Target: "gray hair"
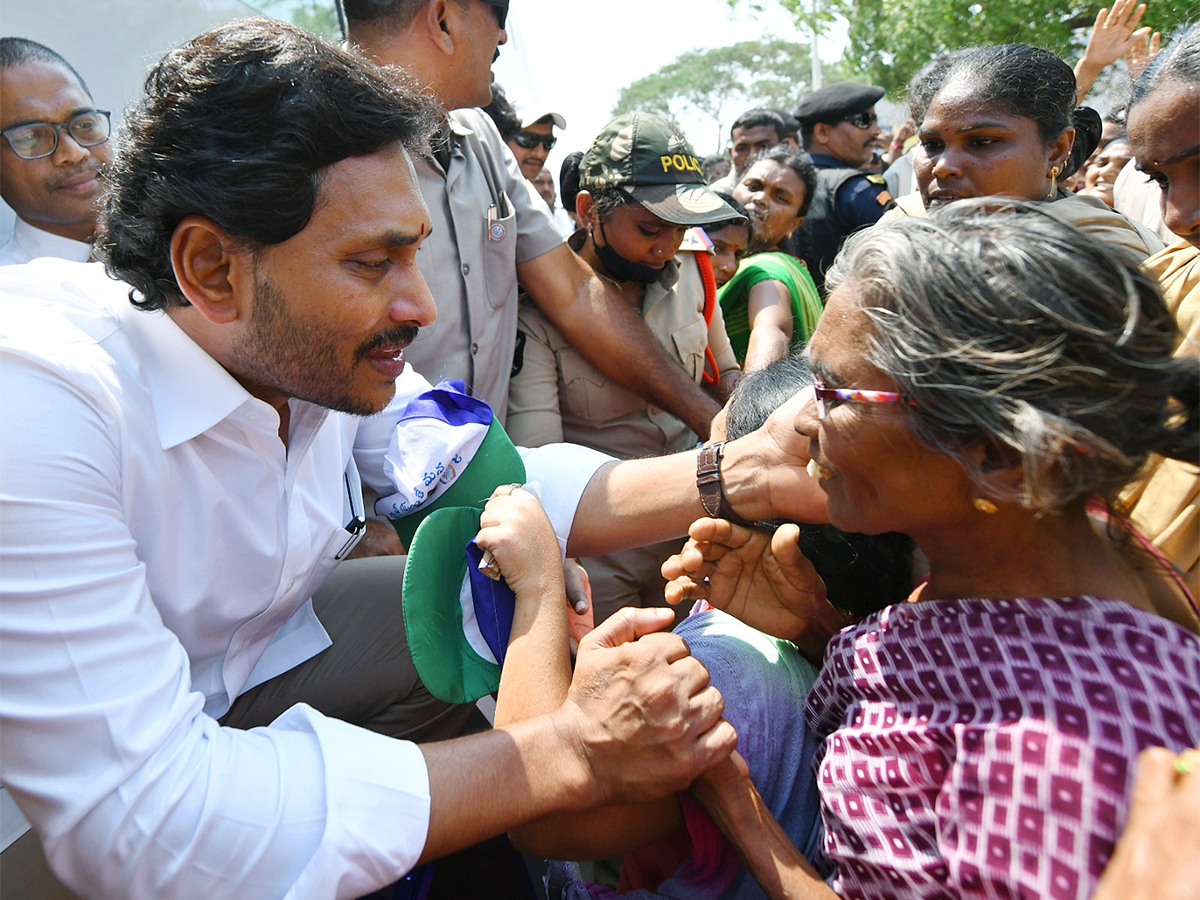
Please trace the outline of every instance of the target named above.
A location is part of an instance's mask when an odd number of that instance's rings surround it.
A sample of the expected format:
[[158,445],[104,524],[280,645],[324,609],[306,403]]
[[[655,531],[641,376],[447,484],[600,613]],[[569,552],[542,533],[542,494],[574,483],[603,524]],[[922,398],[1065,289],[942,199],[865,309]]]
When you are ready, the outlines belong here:
[[[913,218],[879,225],[851,237],[826,278],[831,290],[841,286],[856,293],[874,327],[867,339],[866,360],[894,379],[914,405],[909,420],[917,440],[958,460],[983,493],[1042,511],[1058,510],[1094,496],[1110,500],[1134,477],[1152,452],[1194,461],[1200,456],[1200,370],[1193,359],[1172,358],[1179,331],[1153,280],[1138,268],[1138,261],[1026,203],[982,198],[935,211],[928,219]],[[994,474],[1019,463],[1025,476],[1017,488],[1007,487]],[[982,465],[971,461],[967,450],[983,441],[986,451]]]

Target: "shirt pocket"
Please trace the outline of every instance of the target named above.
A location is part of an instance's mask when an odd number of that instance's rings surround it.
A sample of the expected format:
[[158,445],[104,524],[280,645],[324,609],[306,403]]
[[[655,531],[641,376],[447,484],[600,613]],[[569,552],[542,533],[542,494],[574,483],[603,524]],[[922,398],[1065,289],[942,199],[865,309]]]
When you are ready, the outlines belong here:
[[573,349],[568,347],[558,353],[558,364],[561,375],[560,402],[564,420],[573,419],[584,424],[599,425],[640,410],[645,410],[646,404],[642,399],[611,381],[594,368]]
[[698,384],[701,380],[704,369],[704,351],[708,344],[708,326],[701,317],[671,332],[671,336],[677,357],[684,369]]
[[507,304],[516,303],[516,266],[517,220],[515,209],[506,192],[501,192],[499,203],[490,208],[496,210],[494,217],[485,217],[484,225],[485,231],[483,244],[484,254],[482,275],[489,304],[494,310],[503,309]]

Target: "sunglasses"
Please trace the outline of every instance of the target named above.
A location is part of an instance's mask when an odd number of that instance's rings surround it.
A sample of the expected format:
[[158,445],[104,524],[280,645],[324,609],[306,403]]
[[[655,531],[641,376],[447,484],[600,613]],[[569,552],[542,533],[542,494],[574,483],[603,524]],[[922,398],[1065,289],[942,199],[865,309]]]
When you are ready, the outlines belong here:
[[878,117],[876,113],[871,111],[863,111],[850,116],[843,117],[840,121],[847,122],[860,129],[866,130],[878,121]]
[[541,135],[536,133],[525,131],[520,131],[511,140],[520,147],[526,149],[532,149],[541,144],[547,152],[555,147],[557,139],[552,135]]
[[855,402],[897,404],[901,403],[916,407],[915,403],[900,393],[888,391],[837,388],[830,388],[815,380],[813,385],[815,393],[818,418],[824,420],[828,415],[829,411],[844,402]]
[[500,28],[504,30],[509,7],[509,0],[483,0],[487,5],[491,7]]

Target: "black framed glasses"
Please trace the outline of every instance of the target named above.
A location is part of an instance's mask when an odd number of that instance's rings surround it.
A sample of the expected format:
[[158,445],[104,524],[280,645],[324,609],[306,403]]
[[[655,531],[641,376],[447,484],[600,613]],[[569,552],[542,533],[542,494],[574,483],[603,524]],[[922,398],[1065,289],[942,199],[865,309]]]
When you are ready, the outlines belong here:
[[62,124],[46,123],[30,123],[16,126],[0,132],[14,153],[20,158],[30,160],[51,156],[58,149],[60,132],[65,130],[80,147],[93,147],[109,140],[111,128],[110,112],[101,110],[93,110],[77,114]]
[[873,111],[863,111],[850,116],[843,117],[840,121],[848,122],[858,128],[864,130],[868,129],[878,121],[878,115]]
[[511,140],[520,147],[526,149],[532,149],[541,144],[547,152],[554,148],[558,139],[552,135],[543,135],[527,131],[519,131]]

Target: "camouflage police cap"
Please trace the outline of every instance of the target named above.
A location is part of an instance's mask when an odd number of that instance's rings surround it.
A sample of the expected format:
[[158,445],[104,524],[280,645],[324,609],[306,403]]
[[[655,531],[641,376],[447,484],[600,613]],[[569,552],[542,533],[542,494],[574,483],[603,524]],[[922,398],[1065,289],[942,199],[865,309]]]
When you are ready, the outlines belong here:
[[740,218],[737,212],[709,189],[704,179],[699,161],[685,137],[667,119],[648,113],[636,112],[623,115],[608,123],[593,142],[580,165],[580,188],[588,191],[616,187],[663,220],[679,225],[699,225]]

